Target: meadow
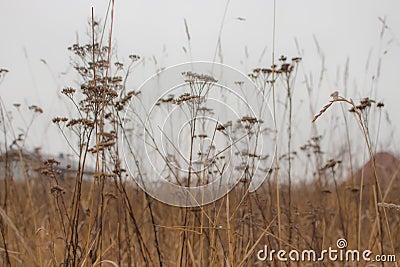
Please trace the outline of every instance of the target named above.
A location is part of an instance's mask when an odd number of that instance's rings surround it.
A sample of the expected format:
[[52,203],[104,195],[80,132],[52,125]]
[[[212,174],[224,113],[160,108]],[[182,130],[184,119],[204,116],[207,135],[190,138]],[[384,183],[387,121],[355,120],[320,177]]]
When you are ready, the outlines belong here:
[[[274,250],[296,251],[314,250],[319,257],[321,251],[330,247],[338,249],[338,239],[347,241],[342,250],[371,250],[373,255],[400,256],[400,182],[400,162],[390,153],[377,151],[381,121],[386,105],[369,95],[359,98],[345,97],[333,89],[325,106],[310,106],[308,114],[301,114],[302,119],[312,130],[310,136],[299,138],[295,101],[299,69],[304,59],[300,53],[292,57],[272,55],[271,64],[254,67],[244,80],[232,80],[229,85],[233,90],[213,90],[222,82],[216,73],[195,72],[191,69],[179,70],[178,75],[184,84],[172,93],[168,91],[160,95],[150,90],[130,90],[126,82],[134,71],[132,67],[142,58],[138,55],[128,55],[128,64],[119,61],[112,43],[112,16],[109,30],[92,16],[88,37],[85,44],[76,43],[67,48],[81,86],[59,88],[72,111],[68,115],[54,114],[52,122],[71,149],[72,156],[62,159],[26,149],[25,138],[31,123],[20,133],[13,126],[12,117],[1,102],[0,124],[2,131],[0,187],[0,265],[9,266],[398,266],[394,257],[388,257],[388,262],[313,260],[282,262],[275,253],[273,261],[262,261],[256,256],[265,246]],[[161,177],[182,188],[199,187],[221,180],[224,186],[211,201],[204,201],[205,195],[196,195],[194,202],[187,193],[177,200],[175,193],[161,186],[159,181]],[[324,140],[331,138],[319,124],[333,114],[341,121],[341,129],[328,145]],[[30,110],[33,121],[44,112],[40,107],[15,104],[13,112],[23,109]],[[209,99],[222,99],[235,113],[217,106]],[[160,128],[165,115],[181,111],[167,124]],[[247,103],[236,106],[229,93]],[[309,93],[315,90],[305,75],[304,80]],[[7,69],[0,69],[0,79],[7,79]],[[162,81],[163,69],[153,82]],[[178,122],[185,126],[180,134],[177,129]],[[170,138],[170,134],[179,136],[177,140]],[[249,88],[253,88],[255,93],[247,94]],[[229,184],[233,176],[235,187]]]

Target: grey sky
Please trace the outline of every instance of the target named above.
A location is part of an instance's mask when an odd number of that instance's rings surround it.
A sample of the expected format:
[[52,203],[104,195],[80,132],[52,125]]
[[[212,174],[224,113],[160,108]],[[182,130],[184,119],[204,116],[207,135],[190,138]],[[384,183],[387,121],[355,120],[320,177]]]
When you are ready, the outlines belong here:
[[[337,68],[341,76],[348,56],[350,59],[350,76],[348,96],[357,99],[367,95],[372,85],[371,78],[376,70],[378,60],[382,54],[382,73],[378,85],[377,100],[384,100],[392,120],[391,129],[395,129],[400,122],[398,105],[400,77],[398,70],[400,55],[400,1],[350,0],[327,1],[313,0],[306,1],[277,0],[276,55],[285,54],[290,57],[298,55],[294,39],[297,38],[304,59],[301,71],[318,76],[321,64],[313,36],[317,38],[325,58],[326,75],[320,92],[315,94],[314,104],[319,107],[328,101],[330,92],[342,89],[343,83],[337,77]],[[46,141],[59,135],[50,122],[51,117],[64,114],[66,106],[58,95],[62,87],[75,84],[71,77],[77,77],[69,67],[69,53],[66,48],[75,42],[78,35],[81,42],[86,41],[86,29],[92,6],[94,6],[96,17],[104,18],[108,1],[84,1],[17,0],[2,2],[0,10],[1,35],[0,50],[0,67],[11,70],[0,86],[0,93],[10,111],[13,103],[37,104],[43,107],[45,114],[37,120],[30,140],[50,151],[59,151],[61,146],[55,146]],[[157,67],[163,67],[191,60],[181,47],[188,48],[183,19],[187,20],[191,37],[192,60],[212,60],[215,50],[226,1],[214,0],[195,1],[191,0],[139,0],[135,1],[116,1],[114,39],[118,48],[118,54],[123,58],[133,53],[141,55],[145,60],[146,67],[139,67],[130,85],[141,84]],[[222,50],[224,63],[237,68],[246,73],[258,65],[269,66],[271,62],[272,42],[272,0],[232,0],[229,4],[222,33]],[[303,76],[298,77],[299,86],[297,96],[300,102],[306,98],[302,84]],[[386,17],[388,27],[382,42],[379,35],[383,24],[377,19]],[[365,66],[370,53],[370,69],[365,73]],[[266,46],[265,54],[259,64],[260,56]],[[157,60],[158,66],[151,62],[153,55]],[[69,70],[68,75],[61,74]]]

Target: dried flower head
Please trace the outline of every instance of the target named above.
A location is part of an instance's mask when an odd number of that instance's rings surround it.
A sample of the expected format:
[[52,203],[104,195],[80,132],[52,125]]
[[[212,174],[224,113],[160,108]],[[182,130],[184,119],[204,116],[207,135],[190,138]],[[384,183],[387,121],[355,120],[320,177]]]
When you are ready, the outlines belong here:
[[175,105],[180,105],[185,102],[190,102],[195,101],[200,99],[200,97],[195,95],[190,95],[189,93],[185,93],[181,95],[178,98],[173,100],[172,103],[177,104]]
[[53,158],[49,158],[44,161],[44,165],[60,165],[60,162],[57,160]]
[[68,88],[64,88],[61,92],[66,95],[68,96],[72,96],[76,91],[76,90],[70,87],[66,87]]
[[343,161],[339,160],[330,159],[321,169],[321,171],[323,171],[329,169],[333,169],[336,165],[341,163]]
[[129,58],[134,62],[140,60],[141,57],[137,55],[129,55]]
[[64,187],[63,189],[61,186],[57,185],[53,186],[52,186],[50,191],[51,191],[52,194],[56,194],[65,193]]
[[52,122],[55,123],[59,123],[68,121],[68,118],[64,117],[56,117],[52,119]]
[[186,72],[182,72],[182,75],[186,77],[185,83],[186,82],[190,83],[197,82],[212,83],[216,83],[217,81],[215,78],[209,75],[205,74],[200,74],[193,72],[190,71]]
[[36,113],[43,113],[43,109],[35,105],[31,105],[30,107],[29,105],[29,109],[34,111]]

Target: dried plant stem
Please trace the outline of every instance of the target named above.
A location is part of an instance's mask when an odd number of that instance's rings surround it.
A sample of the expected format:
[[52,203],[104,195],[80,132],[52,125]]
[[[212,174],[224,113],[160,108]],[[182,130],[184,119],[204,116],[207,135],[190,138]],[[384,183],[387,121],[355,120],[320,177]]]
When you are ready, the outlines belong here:
[[272,82],[271,86],[272,91],[273,111],[275,142],[274,152],[275,158],[275,166],[274,173],[275,177],[276,195],[276,203],[277,213],[278,229],[279,245],[279,249],[282,249],[282,244],[281,240],[282,236],[281,231],[281,209],[280,204],[279,171],[279,165],[278,144],[277,121],[277,108],[276,103],[275,80],[275,76],[276,72],[275,67],[275,40],[276,34],[275,36],[276,24],[276,0],[274,0],[273,5],[273,18],[272,41]]

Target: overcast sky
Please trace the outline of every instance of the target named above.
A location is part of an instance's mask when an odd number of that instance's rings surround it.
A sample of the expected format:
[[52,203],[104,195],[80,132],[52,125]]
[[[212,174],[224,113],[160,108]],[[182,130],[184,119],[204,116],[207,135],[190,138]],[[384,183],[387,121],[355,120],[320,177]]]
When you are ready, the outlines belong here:
[[[285,54],[290,57],[298,55],[295,39],[298,43],[303,59],[302,72],[318,77],[321,65],[321,58],[316,47],[316,39],[325,58],[325,76],[323,86],[313,100],[317,106],[325,104],[329,99],[329,93],[336,90],[343,91],[343,74],[346,62],[349,57],[350,72],[348,97],[358,99],[369,94],[370,87],[377,88],[376,97],[384,101],[392,119],[391,129],[396,130],[400,121],[398,104],[400,79],[398,68],[400,56],[400,1],[353,0],[304,0],[277,0],[276,55]],[[114,39],[117,50],[122,59],[133,53],[143,56],[146,67],[138,66],[130,87],[140,84],[157,69],[191,60],[213,60],[225,7],[227,11],[221,34],[223,62],[247,73],[254,67],[271,65],[273,0],[233,0],[228,2],[220,0],[138,0],[134,1],[116,1]],[[45,114],[36,121],[30,138],[34,145],[53,152],[62,150],[61,146],[47,141],[56,138],[62,139],[50,121],[52,117],[64,114],[65,106],[59,92],[64,86],[73,85],[72,77],[77,77],[70,68],[70,54],[66,49],[77,40],[86,41],[87,24],[93,6],[97,18],[104,18],[108,1],[89,1],[15,0],[2,1],[0,11],[1,34],[0,51],[0,67],[11,71],[0,86],[0,93],[10,111],[13,103],[37,104],[43,107]],[[371,80],[376,71],[379,58],[383,59],[380,81],[376,85]],[[191,37],[191,56],[184,52],[183,46],[188,50],[184,21],[186,19]],[[303,78],[299,77],[298,101],[306,99],[306,94],[301,92]],[[378,18],[386,18],[387,28],[381,41],[382,22]],[[394,139],[392,144],[397,150],[397,144]],[[369,70],[365,69],[369,58]],[[153,60],[153,55],[157,62],[156,66]]]

